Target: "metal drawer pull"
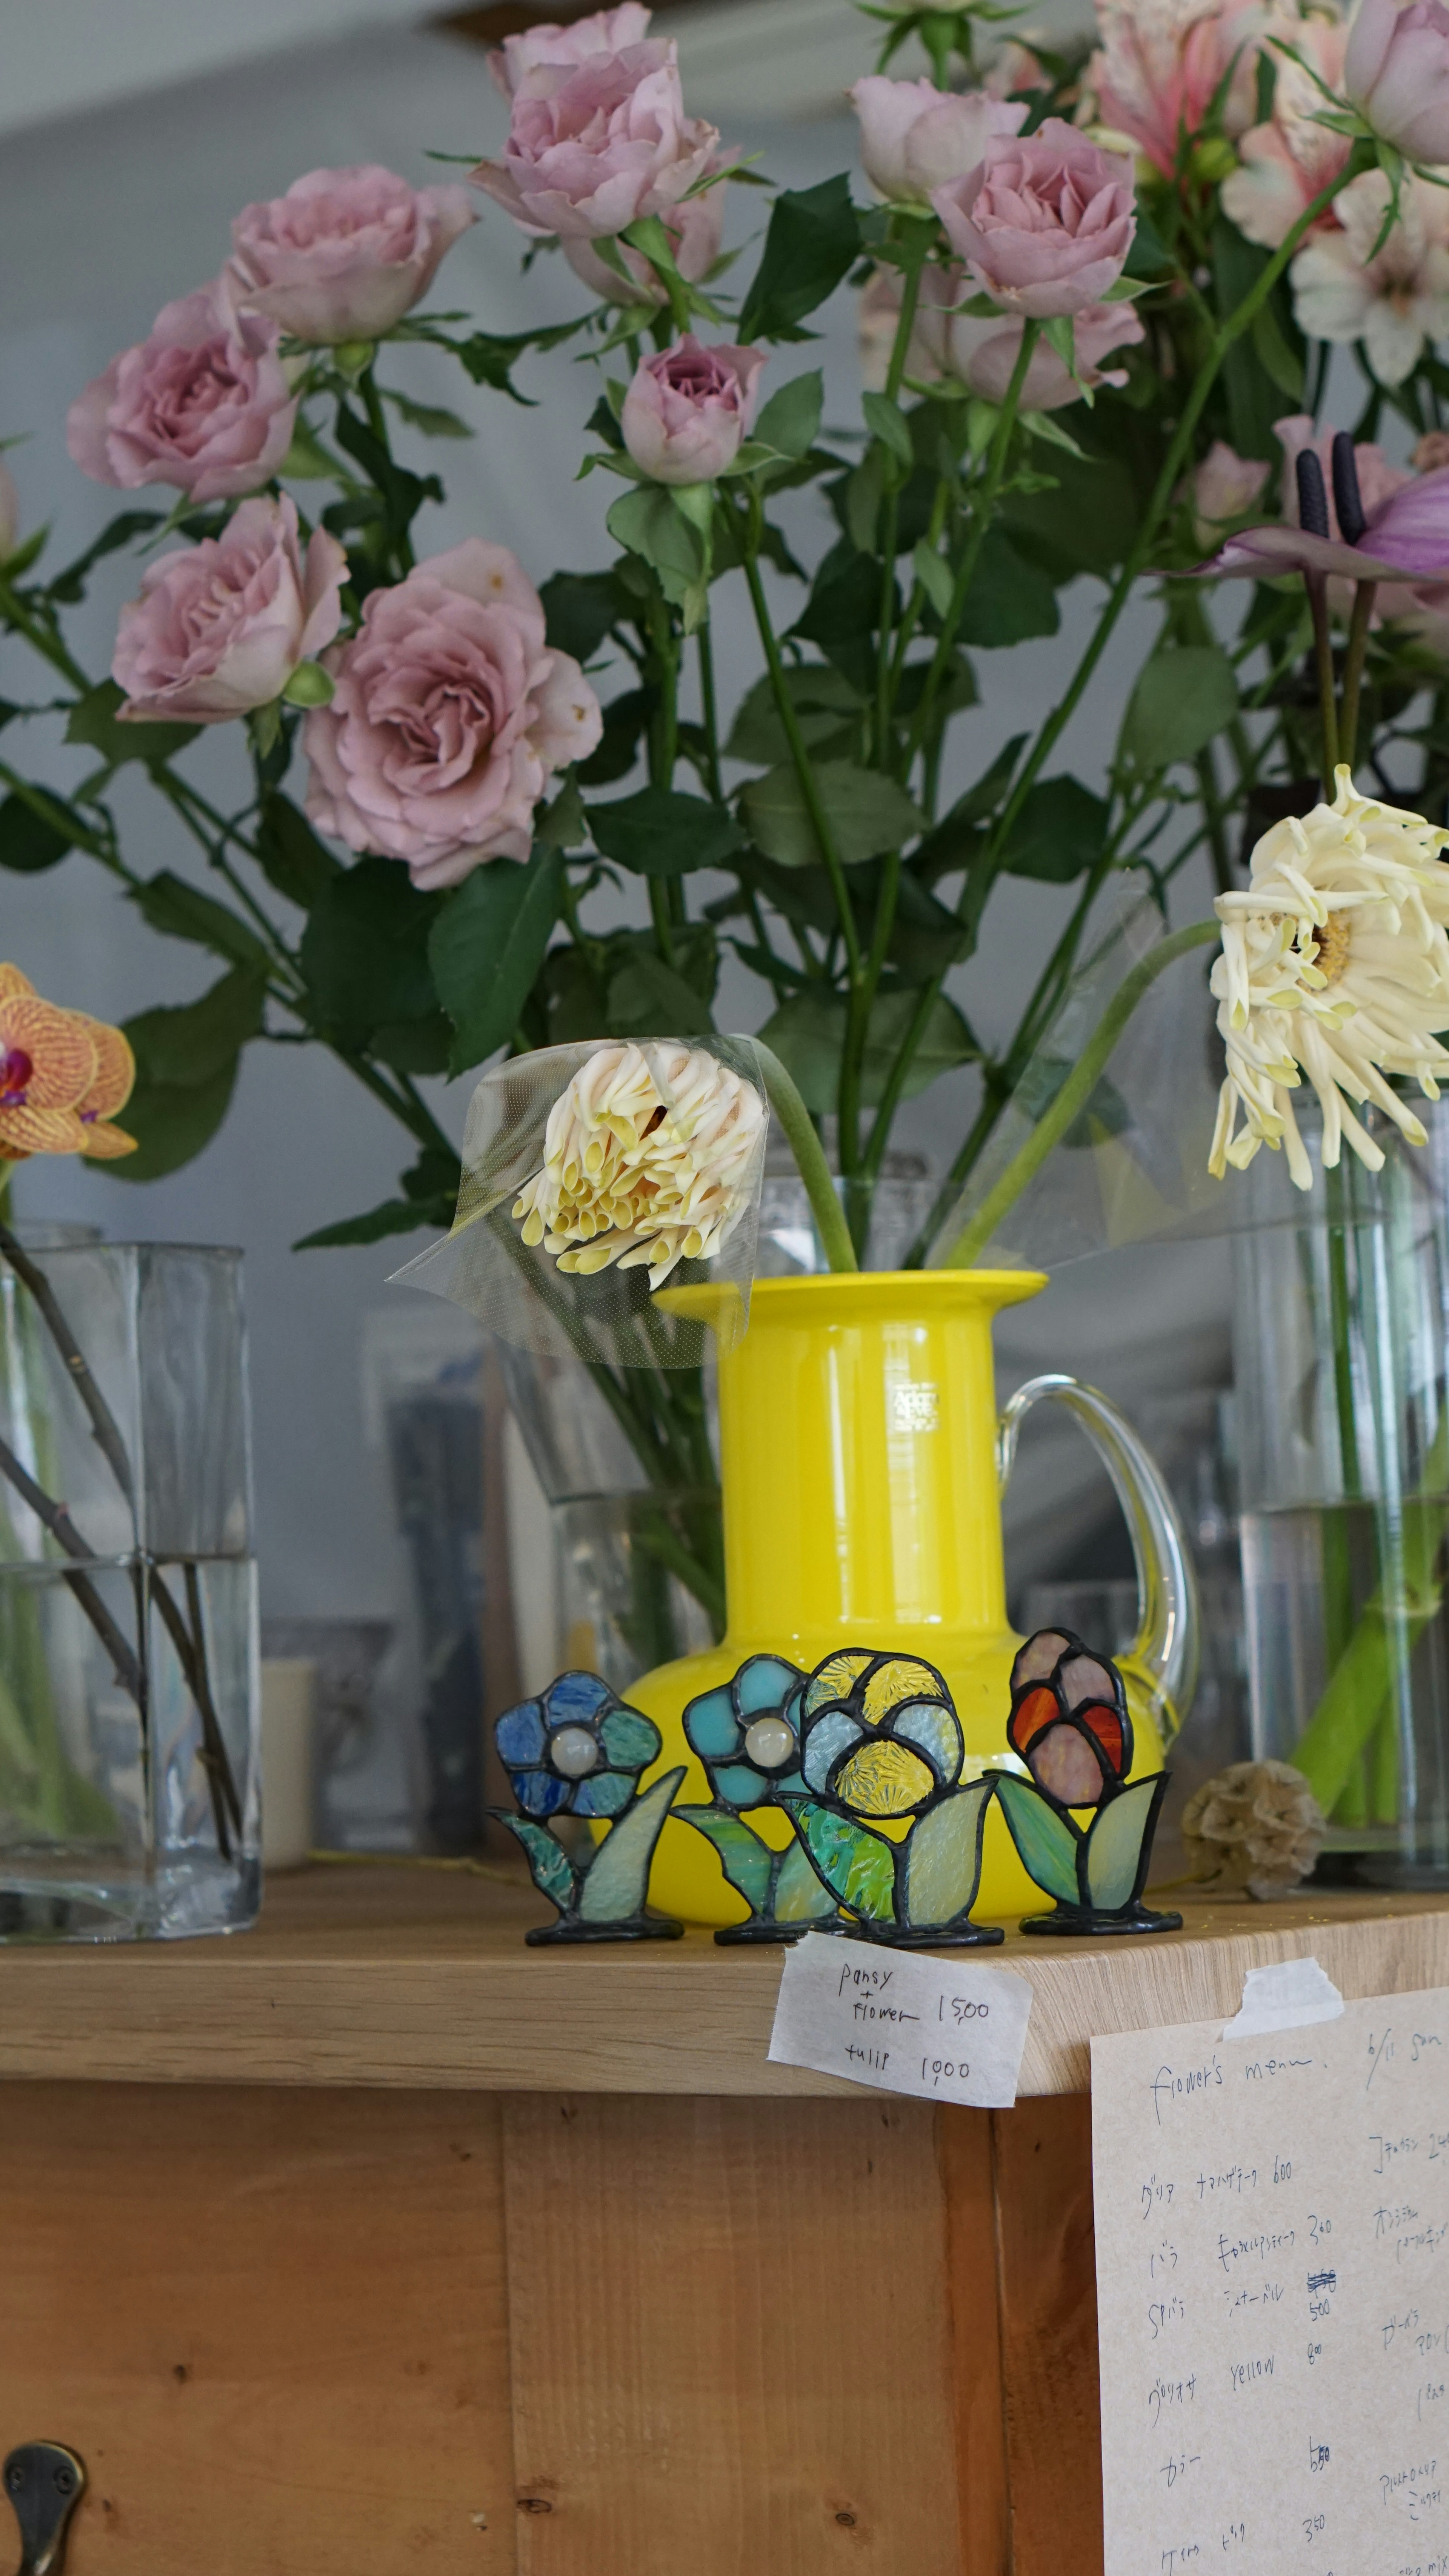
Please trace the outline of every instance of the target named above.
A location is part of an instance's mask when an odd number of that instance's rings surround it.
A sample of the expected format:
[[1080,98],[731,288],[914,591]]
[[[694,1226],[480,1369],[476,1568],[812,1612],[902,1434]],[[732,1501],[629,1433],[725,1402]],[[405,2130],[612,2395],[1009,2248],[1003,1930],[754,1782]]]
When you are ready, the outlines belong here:
[[85,2466],[79,2456],[63,2444],[35,2441],[15,2448],[7,2457],[0,2475],[20,2526],[22,2554],[17,2576],[60,2576],[64,2558],[67,2526],[86,2484]]

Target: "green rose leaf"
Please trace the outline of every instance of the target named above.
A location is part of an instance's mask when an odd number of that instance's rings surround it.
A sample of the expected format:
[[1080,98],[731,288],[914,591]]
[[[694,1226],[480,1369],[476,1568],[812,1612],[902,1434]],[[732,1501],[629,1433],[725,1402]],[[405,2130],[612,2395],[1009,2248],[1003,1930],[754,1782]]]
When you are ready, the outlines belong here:
[[[862,697],[847,677],[828,663],[785,666],[786,691],[807,749],[816,754],[826,745],[843,751],[862,711]],[[787,762],[791,753],[769,674],[758,680],[738,707],[725,748],[728,756],[761,768]]]
[[988,529],[975,569],[957,636],[962,645],[999,647],[1057,633],[1060,619],[1055,589],[1049,576],[1022,554],[999,526]]
[[204,947],[223,958],[262,974],[271,971],[267,949],[249,926],[212,897],[167,871],[162,871],[129,894],[150,928]]
[[671,488],[658,484],[645,484],[624,494],[608,511],[606,524],[615,541],[650,565],[656,573],[666,598],[686,611],[686,622],[697,616],[705,598],[709,571],[708,537],[677,502]]
[[66,727],[66,742],[91,747],[113,768],[135,760],[150,764],[172,758],[194,740],[201,729],[198,725],[121,720],[118,711],[124,702],[124,693],[113,680],[100,683],[72,708]]
[[819,433],[823,406],[823,376],[818,368],[792,380],[773,394],[761,410],[752,433],[752,442],[797,460],[807,455]]
[[186,1164],[209,1143],[224,1121],[232,1098],[241,1050],[263,1031],[265,979],[247,968],[236,968],[190,1005],[152,1010],[127,1021],[124,1030],[136,1057],[137,1083],[117,1122],[137,1140],[137,1153],[118,1159],[110,1169],[118,1179],[143,1182],[162,1177]]
[[[919,810],[897,782],[846,760],[817,763],[814,773],[820,799],[843,865],[860,864],[917,836],[923,824]],[[799,867],[820,865],[823,857],[795,767],[787,761],[744,788],[740,802],[741,817],[758,849],[781,865]]]
[[1110,812],[1105,802],[1071,776],[1038,781],[1028,792],[1000,862],[1008,874],[1064,885],[1084,873],[1100,859],[1105,845]]
[[273,788],[264,795],[257,836],[258,860],[273,889],[304,910],[310,910],[343,869],[298,808],[283,794]]
[[588,822],[596,847],[606,856],[642,875],[666,877],[724,864],[742,842],[741,830],[728,810],[696,796],[648,786],[630,797],[588,807]]
[[450,1069],[456,1075],[479,1063],[511,1038],[544,956],[560,907],[565,863],[559,850],[536,851],[526,865],[500,858],[480,866],[445,901],[429,933],[427,954],[438,995],[456,1030]]
[[610,1032],[622,1036],[694,1035],[710,1033],[715,1025],[709,1005],[692,983],[642,946],[619,966],[608,981],[607,1010]]
[[330,878],[312,908],[299,953],[317,1025],[327,1041],[351,1053],[366,1047],[379,1026],[425,1020],[439,1005],[428,961],[428,935],[444,898],[417,892],[405,868],[395,861],[370,856]]
[[805,317],[817,309],[843,280],[862,249],[859,216],[851,201],[849,175],[840,174],[804,192],[782,192],[775,200],[760,265],[746,295],[737,326],[741,345],[762,339],[795,337]]
[[547,640],[552,648],[565,652],[583,664],[590,662],[603,644],[613,626],[632,612],[630,598],[613,572],[583,573],[558,572],[542,584],[539,595],[545,612]]
[[43,791],[34,791],[44,803],[43,813],[19,794],[11,793],[0,804],[0,867],[19,873],[40,873],[58,863],[75,844],[76,833],[85,830],[77,816],[72,830],[67,823],[68,810],[60,800]]
[[[54,602],[67,605],[77,603],[84,595],[88,575],[96,563],[138,537],[162,526],[165,514],[158,510],[125,510],[113,518],[85,551],[60,571],[46,587],[47,596]],[[13,580],[17,568],[12,564],[9,568]]]
[[[840,996],[807,991],[789,998],[759,1033],[789,1070],[812,1114],[825,1115],[836,1109],[841,1058],[847,1023],[846,1003]],[[958,1009],[944,994],[935,1000],[905,1083],[903,1098],[914,1098],[947,1070],[975,1059],[980,1051]],[[881,993],[872,1011],[862,1069],[862,1100],[866,1106],[878,1106],[919,998],[914,988]]]
[[1210,645],[1179,647],[1153,654],[1138,676],[1122,729],[1122,750],[1144,771],[1156,771],[1193,758],[1233,719],[1238,707],[1238,691],[1232,663],[1220,647]]
[[1070,1820],[1059,1815],[1040,1794],[1033,1783],[1014,1773],[994,1772],[991,1776],[1014,1843],[1028,1874],[1043,1891],[1065,1904],[1078,1905],[1082,1902],[1077,1875],[1077,1855],[1080,1838]]
[[1134,1783],[1100,1807],[1086,1837],[1085,1876],[1091,1904],[1106,1911],[1127,1905],[1138,1892],[1138,1880],[1157,1802],[1164,1791],[1161,1773]]
[[888,1840],[849,1817],[841,1816],[817,1802],[805,1800],[794,1810],[796,1831],[823,1883],[839,1904],[869,1921],[894,1922],[895,1848]]

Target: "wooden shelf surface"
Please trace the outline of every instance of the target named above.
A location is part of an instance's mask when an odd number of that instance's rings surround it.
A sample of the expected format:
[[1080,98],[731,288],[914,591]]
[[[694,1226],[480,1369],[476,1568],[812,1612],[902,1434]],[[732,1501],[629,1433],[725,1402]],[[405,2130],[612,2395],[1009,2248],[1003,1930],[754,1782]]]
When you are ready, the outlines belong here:
[[[0,1947],[0,2074],[12,2078],[603,2093],[775,2096],[857,2092],[830,2077],[769,2063],[766,2056],[782,1955],[776,1948],[721,1950],[704,1931],[674,1942],[529,1951],[522,1934],[548,1910],[501,1867],[488,1875],[385,1865],[319,1866],[271,1881],[258,1928],[229,1938],[154,1945]],[[1449,1896],[1354,1893],[1259,1905],[1173,1898],[1186,1918],[1182,1933],[1131,1939],[1051,1942],[1013,1932],[987,1959],[1025,1972],[1036,1989],[1020,2084],[1024,2096],[1087,2091],[1090,2035],[1225,2016],[1237,2010],[1246,1969],[1312,1952],[1349,1998],[1449,1984]]]

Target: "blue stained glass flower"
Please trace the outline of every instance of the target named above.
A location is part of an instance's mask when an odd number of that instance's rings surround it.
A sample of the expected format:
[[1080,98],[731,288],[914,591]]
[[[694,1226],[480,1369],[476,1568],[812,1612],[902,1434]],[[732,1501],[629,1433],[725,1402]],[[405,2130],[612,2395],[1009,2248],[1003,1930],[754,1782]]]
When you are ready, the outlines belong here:
[[704,1764],[716,1800],[736,1811],[776,1802],[781,1795],[802,1795],[806,1786],[799,1768],[800,1696],[806,1675],[784,1658],[762,1653],[748,1658],[731,1679],[689,1702],[682,1715],[687,1740]]
[[659,1757],[663,1741],[653,1722],[623,1703],[597,1674],[573,1670],[557,1678],[545,1692],[508,1710],[495,1722],[495,1745],[508,1773],[518,1806],[525,1815],[543,1819],[566,1813],[600,1820],[615,1817],[631,1802],[641,1772]]

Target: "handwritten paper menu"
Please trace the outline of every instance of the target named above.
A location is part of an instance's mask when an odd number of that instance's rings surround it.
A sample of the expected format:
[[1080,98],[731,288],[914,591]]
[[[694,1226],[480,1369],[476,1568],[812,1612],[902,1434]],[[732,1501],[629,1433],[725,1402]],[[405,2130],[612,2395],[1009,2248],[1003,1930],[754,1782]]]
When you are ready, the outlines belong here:
[[1094,2174],[1107,2576],[1423,2576],[1449,2576],[1449,1989],[1348,2004],[1338,2020],[1224,2040],[1220,2022],[1093,2040],[1092,2052]]

